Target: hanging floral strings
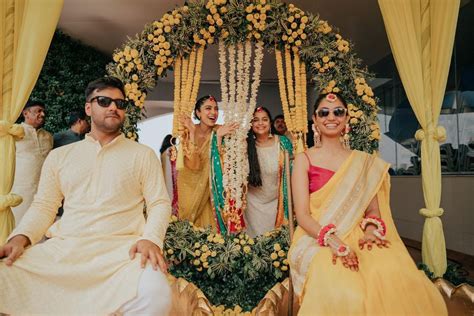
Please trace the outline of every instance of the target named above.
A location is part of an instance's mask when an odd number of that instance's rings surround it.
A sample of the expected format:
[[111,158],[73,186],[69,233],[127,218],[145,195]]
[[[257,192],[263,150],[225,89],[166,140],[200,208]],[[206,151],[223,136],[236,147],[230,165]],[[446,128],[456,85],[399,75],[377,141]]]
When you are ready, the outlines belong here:
[[338,92],[347,100],[350,119],[349,137],[351,148],[369,152],[377,150],[381,135],[377,117],[377,100],[368,84],[370,76],[353,51],[351,43],[340,35],[336,29],[317,16],[301,10],[295,6],[281,1],[253,0],[239,1],[217,0],[191,1],[166,13],[158,20],[144,26],[143,31],[128,40],[113,53],[113,61],[107,67],[108,74],[120,78],[125,84],[125,94],[131,105],[128,109],[123,131],[127,138],[138,140],[138,122],[142,119],[145,100],[150,91],[156,87],[160,79],[166,76],[173,70],[175,77],[173,135],[174,162],[178,169],[183,167],[184,157],[195,149],[179,119],[181,115],[190,117],[198,92],[202,66],[203,53],[207,46],[218,42],[222,100],[220,107],[224,110],[225,122],[239,122],[240,127],[232,137],[227,137],[220,156],[223,160],[223,175],[225,202],[225,226],[230,227],[230,231],[239,231],[244,225],[241,216],[246,205],[245,196],[248,170],[245,139],[255,105],[257,92],[260,82],[260,69],[264,46],[270,49],[275,48],[280,95],[286,122],[293,139],[296,152],[304,150],[307,127],[306,81],[312,81],[318,92]]
[[[304,61],[300,60],[300,49],[303,43],[307,38],[305,31],[309,18],[304,12],[290,3],[288,17],[282,23],[286,29],[286,33],[282,35],[283,47],[281,51],[276,45],[275,54],[280,96],[286,125],[292,137],[293,145],[296,153],[300,153],[306,150],[306,135],[308,131],[307,119],[307,89],[306,66]],[[284,51],[284,59],[283,61],[282,50]]]
[[291,52],[289,48],[285,48],[285,57],[286,77],[283,68],[283,59],[281,50],[275,49],[276,62],[279,85],[279,89],[285,121],[288,129],[292,136],[294,149],[296,153],[300,153],[306,150],[306,135],[308,130],[307,123],[307,98],[306,73],[305,64],[300,59],[298,53]]
[[176,154],[171,157],[176,160],[176,168],[179,170],[184,167],[184,155],[191,155],[195,148],[188,138],[189,136],[181,122],[180,118],[184,116],[190,117],[192,113],[194,105],[196,101],[201,77],[202,64],[204,52],[204,45],[192,50],[188,57],[179,56],[175,61],[174,76],[174,107],[173,124],[174,150]]
[[[223,186],[225,190],[225,206],[223,212],[223,218],[229,232],[238,232],[244,228],[243,211],[246,206],[247,179],[249,170],[246,147],[247,134],[256,104],[258,89],[260,84],[261,64],[263,60],[263,42],[257,40],[254,51],[251,43],[248,39],[245,43],[239,43],[235,45],[231,45],[226,48],[223,41],[219,41],[219,58],[221,93],[222,97],[221,107],[224,112],[224,123],[238,123],[239,127],[233,134],[224,138],[225,148],[223,155],[224,166],[223,175]],[[252,60],[253,62],[253,70],[251,74]]]

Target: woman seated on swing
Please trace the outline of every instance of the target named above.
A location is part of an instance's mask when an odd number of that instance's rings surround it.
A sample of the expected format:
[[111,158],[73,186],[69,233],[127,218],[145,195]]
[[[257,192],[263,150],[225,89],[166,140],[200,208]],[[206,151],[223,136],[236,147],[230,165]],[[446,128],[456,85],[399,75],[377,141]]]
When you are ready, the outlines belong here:
[[348,125],[347,104],[339,94],[321,94],[316,102],[313,117],[315,136],[315,146],[295,158],[292,176],[292,188],[294,208],[298,223],[289,255],[294,290],[301,300],[300,315],[447,315],[447,311],[441,294],[425,275],[417,269],[398,235],[391,214],[389,203],[389,164],[373,155],[348,148]]
[[184,160],[184,168],[178,171],[177,187],[178,189],[178,206],[179,218],[191,221],[197,226],[202,227],[211,226],[215,228],[216,226],[215,214],[211,204],[211,198],[209,178],[210,176],[210,143],[212,132],[215,131],[218,139],[217,143],[220,144],[223,137],[232,133],[238,126],[237,124],[223,125],[221,126],[216,124],[219,115],[217,101],[212,95],[202,97],[197,101],[193,112],[194,118],[198,120],[199,124],[194,124],[189,116],[182,118],[182,123],[186,130],[187,136],[184,141],[186,150]]
[[257,236],[286,224],[288,219],[288,177],[290,173],[290,166],[289,159],[292,155],[292,144],[286,136],[272,135],[271,130],[271,115],[268,109],[259,106],[254,112],[251,128],[247,137],[249,169],[249,177],[247,199],[247,208],[244,214],[247,234],[253,237]]

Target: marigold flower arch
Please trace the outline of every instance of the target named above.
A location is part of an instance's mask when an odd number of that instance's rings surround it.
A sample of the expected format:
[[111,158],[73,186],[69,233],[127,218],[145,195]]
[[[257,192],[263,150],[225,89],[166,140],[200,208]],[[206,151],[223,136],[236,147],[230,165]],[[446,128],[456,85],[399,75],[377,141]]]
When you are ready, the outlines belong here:
[[[297,151],[302,151],[304,138],[307,131],[306,118],[307,114],[306,91],[307,78],[314,83],[320,92],[340,92],[348,102],[351,129],[350,134],[350,143],[352,148],[370,152],[377,150],[380,133],[377,117],[376,99],[365,78],[369,75],[351,49],[351,43],[343,38],[331,25],[310,13],[306,13],[293,5],[278,1],[254,0],[235,1],[219,0],[204,1],[192,1],[165,14],[157,21],[146,25],[143,31],[127,41],[122,47],[116,50],[113,56],[114,61],[107,66],[108,73],[119,78],[125,83],[126,96],[132,105],[128,109],[124,132],[128,138],[137,139],[137,124],[142,115],[142,110],[147,93],[156,86],[158,79],[165,76],[169,70],[175,70],[174,112],[175,118],[179,114],[190,114],[198,93],[204,49],[209,45],[220,43],[221,47],[251,41],[257,46],[275,49],[280,93],[284,115],[289,128],[297,140]],[[177,137],[182,131],[178,120],[174,118],[173,133]]]
[[[129,39],[119,48],[115,50],[112,63],[107,66],[108,73],[121,79],[126,85],[126,97],[133,104],[128,109],[124,132],[128,138],[137,139],[137,124],[142,115],[142,110],[147,93],[155,87],[160,77],[165,77],[170,70],[174,70],[175,81],[174,102],[174,114],[189,114],[197,96],[204,51],[207,46],[217,43],[221,47],[251,42],[255,45],[275,50],[280,95],[285,119],[289,128],[301,142],[296,150],[301,150],[307,127],[306,81],[311,81],[319,92],[339,92],[348,102],[351,129],[349,134],[351,148],[369,152],[376,151],[381,137],[377,117],[376,98],[366,79],[370,76],[352,50],[352,44],[340,35],[335,28],[311,13],[302,11],[293,5],[275,0],[244,0],[240,1],[224,0],[193,1],[166,13],[158,20],[146,25],[141,33]],[[176,118],[173,125],[173,136],[178,136],[182,131]],[[200,264],[197,271],[206,271]]]

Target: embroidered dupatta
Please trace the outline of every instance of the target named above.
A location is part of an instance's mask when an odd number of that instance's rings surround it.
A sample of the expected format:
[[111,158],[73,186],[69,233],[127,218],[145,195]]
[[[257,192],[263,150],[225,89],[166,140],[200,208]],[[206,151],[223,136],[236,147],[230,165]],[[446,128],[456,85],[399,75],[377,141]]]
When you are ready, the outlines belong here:
[[[288,186],[289,180],[287,174],[291,174],[291,169],[292,165],[290,159],[293,153],[293,148],[291,142],[287,137],[283,136],[278,136],[280,148],[279,153],[279,183],[278,202],[278,206],[276,219],[275,224],[275,228],[277,228],[284,224],[288,224],[289,212]],[[289,168],[290,172],[287,172]]]
[[222,165],[223,163],[221,160],[218,148],[217,138],[217,134],[213,131],[211,136],[210,153],[210,180],[211,200],[214,211],[216,221],[217,225],[217,231],[220,233],[227,233],[227,227],[223,217],[223,212],[225,204],[225,199],[224,194]]
[[[338,237],[343,240],[352,230],[356,228],[370,202],[377,193],[383,181],[387,175],[389,164],[373,155],[358,151],[353,151],[348,159],[334,175],[327,184],[332,181],[337,181],[337,183],[332,183],[332,189],[327,192],[324,188],[311,194],[310,201],[315,195],[324,194],[321,207],[322,211],[320,218],[314,218],[323,226],[332,223],[336,225]],[[314,257],[319,252],[320,248],[316,240],[311,236],[304,234],[295,241],[291,247],[289,255],[289,259],[291,270],[291,274],[295,292],[298,296],[302,295],[307,273]],[[315,212],[311,212],[313,216]]]

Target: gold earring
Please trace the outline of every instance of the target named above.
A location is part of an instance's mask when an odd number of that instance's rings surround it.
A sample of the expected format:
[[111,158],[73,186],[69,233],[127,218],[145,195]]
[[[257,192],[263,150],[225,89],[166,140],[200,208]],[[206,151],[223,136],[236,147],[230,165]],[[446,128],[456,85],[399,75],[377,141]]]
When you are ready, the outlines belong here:
[[319,129],[316,127],[314,123],[312,124],[312,128],[314,135],[313,137],[314,141],[314,146],[319,148],[320,147],[322,146],[321,137]]
[[348,123],[346,123],[344,131],[342,133],[340,140],[342,144],[342,146],[346,149],[351,149],[350,146],[350,138],[349,134],[350,130],[350,127]]

